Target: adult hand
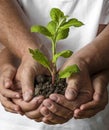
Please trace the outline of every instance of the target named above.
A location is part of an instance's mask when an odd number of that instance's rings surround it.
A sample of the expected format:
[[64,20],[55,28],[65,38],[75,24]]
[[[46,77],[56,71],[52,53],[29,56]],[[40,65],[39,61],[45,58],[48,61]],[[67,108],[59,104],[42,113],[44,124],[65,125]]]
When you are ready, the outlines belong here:
[[[50,95],[50,99],[48,99],[44,100],[43,105],[44,105],[42,109],[41,108],[41,113],[44,115],[43,122],[47,122],[46,123],[49,121],[55,123],[63,123],[67,121],[73,117],[73,113],[75,109],[79,108],[82,104],[86,103],[92,100],[93,90],[93,86],[92,88],[90,76],[88,71],[87,68],[86,64],[84,62],[74,58],[70,58],[64,65],[61,69],[63,69],[62,70],[68,66],[70,66],[74,64],[77,64],[79,66],[80,70],[81,71],[77,74],[73,75],[69,78],[67,79],[67,83],[68,85],[65,92],[65,97],[61,95],[58,94]],[[45,112],[46,110],[46,114]],[[62,111],[59,111],[60,110]],[[65,114],[66,113],[68,114]]]
[[94,90],[93,98],[92,101],[89,102],[85,104],[82,104],[78,110],[77,108],[74,112],[74,117],[77,119],[87,118],[91,117],[95,115],[99,112],[103,110],[106,106],[108,102],[108,97],[107,86],[109,81],[108,76],[109,78],[109,73],[107,69],[106,71],[104,71],[96,75],[92,78],[92,83]]
[[93,88],[91,84],[90,76],[89,72],[87,68],[87,66],[85,62],[81,60],[76,58],[73,55],[73,59],[72,57],[68,59],[68,61],[64,63],[63,67],[60,69],[62,70],[66,68],[68,66],[74,65],[74,64],[78,65],[78,66],[80,70],[81,71],[77,74],[75,74],[71,76],[68,79],[67,77],[67,81],[66,81],[68,85],[67,86],[65,93],[65,97],[69,100],[74,100],[79,96],[82,94],[83,96],[84,94],[85,99],[84,97],[84,102],[87,102],[91,100],[92,98],[93,92]]
[[30,54],[26,55],[22,58],[22,59],[21,63],[17,71],[16,78],[17,82],[20,82],[21,83],[22,93],[24,101],[29,101],[33,98],[34,94],[34,81],[37,75],[41,74],[45,74],[46,73],[47,75],[47,70],[35,61]]
[[[50,95],[50,99],[47,99],[43,102],[44,106],[41,110],[41,112],[45,117],[43,119],[44,122],[47,123],[49,122],[47,121],[51,121],[51,122],[55,120],[55,122],[60,123],[62,123],[62,120],[58,119],[60,118],[56,118],[57,116],[58,115],[62,119],[63,117],[63,122],[65,121],[65,118],[70,119],[74,116],[77,119],[88,118],[93,116],[99,112],[100,111],[104,109],[108,101],[107,87],[109,74],[108,71],[104,71],[100,73],[94,76],[93,76],[92,80],[92,84],[94,89],[93,99],[87,103],[80,106],[80,108],[75,109],[78,104],[81,104],[83,100],[84,96],[82,97],[79,95],[74,101],[70,101],[66,99],[63,95],[58,94],[54,94]],[[43,112],[46,111],[46,113]],[[67,116],[70,115],[72,116]],[[46,114],[47,113],[49,114]]]
[[[43,122],[48,123],[48,121],[52,122],[53,123],[64,123],[73,117],[73,112],[75,109],[81,107],[79,106],[87,102],[91,101],[93,93],[93,86],[92,88],[90,77],[86,67],[81,61],[81,63],[76,61],[76,62],[80,69],[80,73],[74,75],[67,79],[67,83],[68,85],[66,89],[65,96],[58,94],[54,94],[50,95],[49,99],[44,100],[43,103],[44,106],[43,107],[41,110],[42,115],[44,115]],[[72,60],[67,61],[63,67],[64,68],[73,64]],[[68,114],[65,114],[66,113]]]

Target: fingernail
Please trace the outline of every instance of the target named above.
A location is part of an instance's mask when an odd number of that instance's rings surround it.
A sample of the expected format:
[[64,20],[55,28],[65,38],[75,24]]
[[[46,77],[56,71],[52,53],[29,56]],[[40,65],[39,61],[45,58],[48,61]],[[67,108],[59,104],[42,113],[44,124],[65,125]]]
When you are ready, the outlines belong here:
[[57,96],[51,95],[50,98],[51,100],[56,101],[58,100]]
[[51,108],[51,104],[47,102],[45,102],[44,105],[49,108],[50,106]]
[[15,95],[16,98],[20,98],[20,95],[18,94]]
[[75,92],[71,89],[67,89],[65,93],[66,98],[69,100],[74,100],[76,98],[77,94],[76,92]]
[[25,101],[27,101],[31,100],[32,96],[32,94],[28,92],[25,92],[23,95],[24,102]]

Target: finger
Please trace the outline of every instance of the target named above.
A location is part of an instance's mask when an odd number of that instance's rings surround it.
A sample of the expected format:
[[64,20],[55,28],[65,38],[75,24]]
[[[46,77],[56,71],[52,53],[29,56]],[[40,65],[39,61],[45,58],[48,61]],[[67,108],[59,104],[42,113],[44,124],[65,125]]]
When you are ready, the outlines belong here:
[[73,112],[65,107],[62,106],[56,103],[49,99],[45,99],[43,102],[43,105],[48,108],[48,110],[56,115],[61,117],[64,118],[71,118],[73,116]]
[[44,117],[40,117],[36,119],[33,120],[37,122],[42,122],[42,118]]
[[94,97],[93,95],[94,100],[98,101],[99,102],[103,97],[104,93],[107,88],[108,81],[107,81],[102,73],[98,75],[94,78],[93,82],[94,92]]
[[5,70],[2,75],[4,79],[4,87],[6,88],[10,88],[11,87],[12,89],[13,85],[13,80],[16,73],[16,69],[12,66],[10,66],[10,68],[5,69]]
[[6,97],[11,98],[20,98],[21,95],[17,92],[15,92],[7,88],[12,88],[13,86],[13,82],[12,81],[14,77],[15,73],[15,69],[10,67],[9,69],[5,69],[2,74],[0,78],[0,87],[1,85],[0,90],[1,94]]
[[50,121],[45,117],[43,117],[42,120],[43,122],[50,125],[54,125],[58,123],[54,123]]
[[[20,106],[23,112],[27,112],[32,111],[38,108],[42,102],[43,102],[44,98],[43,96],[41,96],[33,98],[30,102],[26,102],[23,100],[22,99],[18,100],[14,100],[14,102]],[[30,108],[30,106],[31,106],[31,107]]]
[[5,111],[10,112],[15,114],[19,114],[23,116],[25,114],[21,111],[16,111],[11,109],[5,108],[4,107]]
[[42,105],[43,104],[39,105],[40,106],[36,109],[32,111],[26,112],[25,114],[28,118],[38,120],[38,119],[42,119],[43,115],[41,114],[40,110],[42,106]]
[[80,86],[80,79],[79,75],[75,75],[73,76],[69,78],[68,77],[67,83],[68,85],[65,92],[65,97],[69,100],[74,100],[77,96],[79,92]]
[[2,90],[0,89],[1,94],[6,97],[9,98],[20,98],[21,97],[20,93],[13,91],[9,89],[6,89],[2,88]]
[[31,71],[29,68],[25,67],[22,71],[23,72],[19,72],[18,73],[17,75],[19,75],[19,73],[20,73],[20,76],[18,78],[18,79],[21,83],[22,90],[23,96],[24,101],[30,101],[34,95],[34,83],[35,73],[33,69],[31,67]]
[[20,111],[20,107],[12,102],[12,101],[7,98],[6,98],[1,95],[0,96],[0,100],[2,105],[3,105],[5,109],[16,112],[17,113],[21,112]]
[[81,92],[75,101],[70,101],[66,99],[63,95],[57,94],[52,94],[50,95],[50,99],[63,106],[69,109],[70,110],[74,111],[75,109],[81,106],[81,104],[85,104],[84,103],[89,101],[89,97],[88,99],[89,95],[86,93],[82,93],[81,95]]
[[13,113],[18,114],[15,110],[7,109],[9,108],[5,108],[4,107],[5,111]]
[[94,91],[95,91],[93,97],[93,101],[89,102],[85,104],[81,105],[80,109],[83,110],[91,109],[100,107],[101,106],[105,107],[108,102],[108,96],[107,89],[106,88],[107,84],[105,84],[103,80],[102,81],[101,77],[98,76],[98,77],[94,79],[93,83]]
[[106,104],[107,106],[108,100],[108,95],[107,91],[105,91],[104,95],[101,99],[100,97],[98,101],[98,98],[97,100],[93,100],[85,104],[82,104],[80,107],[81,110],[88,110],[97,108],[101,107],[105,108]]
[[64,118],[63,118],[56,115],[48,110],[47,109],[46,107],[42,107],[41,112],[42,113],[44,117],[42,121],[47,120],[53,123],[60,124],[62,124],[66,122],[67,121],[69,120]]
[[49,97],[49,98],[60,105],[69,109],[73,111],[77,108],[76,107],[73,103],[73,101],[70,101],[66,99],[63,95],[59,94],[51,94]]
[[77,119],[89,118],[95,115],[102,110],[104,109],[102,108],[98,108],[96,109],[92,109],[84,111],[79,110],[81,111],[75,111],[74,113],[74,117]]

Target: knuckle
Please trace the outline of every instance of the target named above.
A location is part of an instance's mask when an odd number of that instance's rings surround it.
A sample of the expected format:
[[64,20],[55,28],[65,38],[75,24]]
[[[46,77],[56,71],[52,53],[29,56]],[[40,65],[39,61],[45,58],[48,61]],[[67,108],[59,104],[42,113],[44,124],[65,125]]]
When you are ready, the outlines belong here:
[[62,97],[58,97],[57,102],[57,103],[65,105],[63,104],[65,104],[64,101],[65,101]]
[[51,110],[55,113],[57,113],[59,111],[58,108],[53,105],[52,104]]
[[4,97],[7,97],[7,94],[6,93],[2,91],[3,92],[1,92]]

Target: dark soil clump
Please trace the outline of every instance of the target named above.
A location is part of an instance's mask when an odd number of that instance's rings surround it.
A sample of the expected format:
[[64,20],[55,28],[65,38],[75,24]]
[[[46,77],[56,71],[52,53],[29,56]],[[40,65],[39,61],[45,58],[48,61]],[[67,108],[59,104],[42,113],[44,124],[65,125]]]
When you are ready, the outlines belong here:
[[67,87],[67,84],[65,79],[60,79],[56,78],[56,80],[54,84],[52,84],[52,80],[50,76],[40,75],[38,76],[37,77],[35,83],[35,96],[43,95],[45,98],[49,97],[50,94],[54,93],[63,94],[64,95],[66,87]]

